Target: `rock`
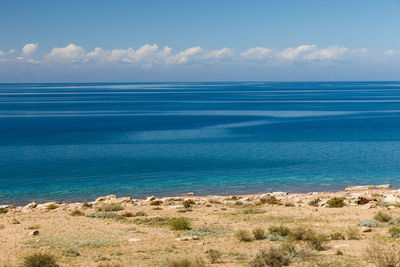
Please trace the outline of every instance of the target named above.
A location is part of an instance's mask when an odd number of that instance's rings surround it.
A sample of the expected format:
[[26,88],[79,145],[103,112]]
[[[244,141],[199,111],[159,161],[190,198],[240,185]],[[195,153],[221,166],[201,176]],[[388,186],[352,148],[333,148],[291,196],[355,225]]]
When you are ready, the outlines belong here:
[[56,202],[46,202],[48,203],[38,204],[36,207],[36,209],[43,210],[48,210],[50,206],[54,205],[58,206]]
[[200,238],[197,236],[187,236],[185,237],[177,238],[174,240],[179,241],[188,241],[193,240],[197,240]]
[[389,204],[396,204],[400,202],[400,200],[396,195],[390,194],[392,195],[388,195],[384,197],[384,202],[385,202]]
[[5,209],[10,207],[10,205],[0,205],[0,208]]
[[368,227],[365,227],[365,226],[361,228],[361,232],[364,233],[372,232],[372,228]]
[[345,191],[352,191],[363,190],[374,189],[374,186],[372,185],[362,185],[360,186],[349,186],[345,188]]
[[364,197],[359,197],[357,201],[357,204],[362,205],[364,205],[370,202],[371,200]]
[[156,197],[154,196],[149,196],[151,197],[147,197],[146,201],[152,201],[156,199]]
[[389,184],[386,184],[382,185],[376,185],[375,188],[378,189],[390,189],[391,187],[391,185]]
[[109,196],[100,197],[95,200],[95,205],[98,205],[106,203],[110,203],[114,200],[116,199],[116,195],[107,195]]
[[112,203],[123,204],[130,204],[134,203],[132,199],[132,197],[120,197],[122,198],[118,198],[114,200],[111,200]]
[[186,193],[186,195],[193,196],[195,194],[193,192],[190,192]]
[[139,238],[131,238],[127,240],[129,241],[128,242],[132,243],[139,242],[142,240]]
[[202,245],[205,245],[205,242],[199,242],[195,244],[200,246]]
[[275,197],[284,197],[288,195],[288,193],[286,192],[273,192],[271,195]]
[[39,231],[37,230],[33,230],[35,231],[30,231],[28,234],[28,236],[34,236],[39,235]]

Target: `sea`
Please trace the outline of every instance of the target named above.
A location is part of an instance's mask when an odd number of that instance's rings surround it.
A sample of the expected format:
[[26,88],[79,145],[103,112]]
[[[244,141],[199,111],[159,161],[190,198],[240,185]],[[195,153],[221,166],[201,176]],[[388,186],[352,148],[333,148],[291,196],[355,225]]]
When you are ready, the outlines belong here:
[[280,191],[291,192],[342,191],[348,185],[390,184],[395,188],[400,188],[400,82],[169,82],[165,83],[64,83],[0,84],[0,204],[22,204],[30,202],[65,201],[91,201],[97,197],[112,194],[142,198],[149,196],[172,196],[192,192],[196,195],[228,195]]

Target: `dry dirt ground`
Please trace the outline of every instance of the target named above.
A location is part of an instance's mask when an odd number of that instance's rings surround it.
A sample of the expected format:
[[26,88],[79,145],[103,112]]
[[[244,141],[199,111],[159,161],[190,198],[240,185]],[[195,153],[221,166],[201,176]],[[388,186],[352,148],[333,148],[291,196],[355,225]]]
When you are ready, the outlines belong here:
[[[398,243],[398,238],[391,237],[389,230],[394,225],[382,221],[377,227],[363,228],[357,224],[363,220],[371,220],[380,210],[394,218],[400,216],[400,208],[383,204],[367,206],[347,203],[346,207],[332,208],[324,206],[310,206],[307,202],[315,198],[330,199],[333,194],[317,196],[313,195],[297,196],[293,199],[283,198],[261,201],[262,197],[211,197],[197,198],[193,196],[184,199],[193,199],[193,203],[186,204],[191,207],[184,208],[182,198],[177,198],[116,204],[113,209],[123,208],[123,210],[98,213],[98,209],[109,205],[112,201],[103,200],[90,207],[80,204],[49,204],[44,207],[22,211],[22,207],[13,207],[3,208],[0,213],[0,266],[21,266],[25,257],[37,252],[53,254],[59,266],[173,266],[171,262],[178,259],[202,260],[205,266],[255,266],[253,260],[259,251],[289,243],[306,255],[294,256],[290,261],[290,266],[375,266],[365,249],[375,240],[381,242],[380,249],[384,249]],[[271,241],[268,235],[270,226],[283,226],[293,229],[297,227],[309,228],[327,237],[320,251],[306,241],[286,236],[286,241]],[[266,238],[260,240],[240,241],[237,237],[237,231],[246,230],[251,233],[257,226],[265,231]],[[190,230],[175,230],[171,228],[170,220],[177,217],[189,218]],[[366,197],[381,196],[375,192],[367,192]],[[79,216],[70,215],[75,209],[84,213]],[[209,250],[217,250],[215,258],[211,259]],[[343,235],[332,239],[332,233],[339,233]]]

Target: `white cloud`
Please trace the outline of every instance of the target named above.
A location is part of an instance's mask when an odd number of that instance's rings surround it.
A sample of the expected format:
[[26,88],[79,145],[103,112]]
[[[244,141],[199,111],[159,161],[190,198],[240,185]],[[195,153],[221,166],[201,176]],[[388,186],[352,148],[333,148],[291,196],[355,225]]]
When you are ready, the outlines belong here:
[[384,52],[384,56],[393,56],[400,55],[400,51],[391,50],[387,50]]
[[5,55],[5,51],[4,53],[1,49],[0,52],[0,56],[1,56]]
[[47,55],[45,57],[46,60],[55,61],[62,61],[77,62],[84,61],[86,57],[85,50],[85,49],[81,47],[74,44],[70,44],[63,48],[61,48],[57,47],[53,48],[51,52]]
[[32,43],[28,43],[30,44],[26,44],[22,49],[22,57],[27,58],[31,57],[36,51],[38,47],[38,44]]
[[296,47],[290,47],[283,50],[276,55],[282,59],[289,60],[307,60],[305,61],[322,60],[334,59],[343,55],[349,51],[349,49],[345,47],[340,47],[337,45],[329,46],[325,48],[319,48],[315,45],[303,45]]
[[273,54],[273,50],[271,49],[260,47],[254,47],[245,51],[240,54],[243,58],[251,60],[265,60],[271,58],[271,57]]
[[194,47],[192,47],[185,50],[176,54],[177,55],[169,55],[164,59],[166,59],[166,63],[171,64],[182,64],[186,63],[201,52],[202,50],[202,48],[198,46]]
[[205,57],[206,58],[211,58],[220,59],[232,57],[234,54],[234,50],[230,48],[224,47],[224,48],[217,50],[210,51]]
[[14,49],[10,49],[8,52],[8,54],[12,54],[16,52],[16,50]]

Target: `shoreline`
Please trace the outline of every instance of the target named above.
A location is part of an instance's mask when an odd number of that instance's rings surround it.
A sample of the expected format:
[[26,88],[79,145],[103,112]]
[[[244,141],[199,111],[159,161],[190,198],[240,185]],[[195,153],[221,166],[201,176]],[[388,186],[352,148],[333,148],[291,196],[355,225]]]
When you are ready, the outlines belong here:
[[118,197],[113,194],[105,196],[98,196],[94,201],[76,202],[51,201],[40,203],[36,203],[34,200],[27,204],[23,205],[4,204],[0,205],[0,208],[12,208],[17,210],[15,211],[21,211],[25,208],[31,208],[46,206],[54,204],[59,205],[63,207],[80,205],[87,203],[94,205],[98,205],[100,202],[111,203],[128,203],[132,205],[142,205],[147,202],[155,200],[158,200],[163,202],[172,199],[192,199],[205,200],[215,198],[227,199],[228,198],[233,198],[249,200],[249,199],[256,200],[271,196],[276,198],[279,200],[289,200],[293,199],[302,201],[310,198],[320,197],[339,196],[345,199],[348,196],[364,194],[372,194],[375,192],[383,193],[384,196],[391,194],[399,193],[399,203],[400,201],[400,189],[393,189],[390,184],[384,184],[382,185],[367,185],[347,186],[344,190],[338,191],[309,192],[307,193],[303,192],[293,193],[281,191],[246,194],[229,194],[225,195],[221,194],[217,195],[195,195],[195,193],[191,192],[179,195],[158,197],[154,196],[149,196],[146,198],[141,198],[135,199],[129,196]]

